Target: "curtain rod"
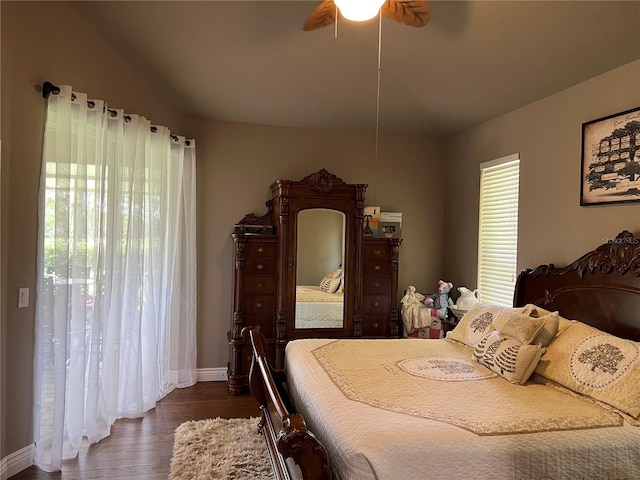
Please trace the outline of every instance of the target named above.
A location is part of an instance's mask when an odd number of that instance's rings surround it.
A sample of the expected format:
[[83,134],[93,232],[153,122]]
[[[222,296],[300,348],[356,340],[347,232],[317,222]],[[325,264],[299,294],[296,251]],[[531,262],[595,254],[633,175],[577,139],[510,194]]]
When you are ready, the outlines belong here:
[[[42,95],[44,99],[48,98],[49,94],[53,93],[55,95],[60,93],[60,88],[48,81],[45,81],[42,85]],[[170,134],[171,139],[175,142],[179,140],[178,136],[174,134]],[[190,139],[185,139],[185,146],[191,146],[192,140]],[[150,130],[155,133],[157,131],[157,127],[151,125]],[[131,117],[128,115],[124,115],[125,121],[130,121]],[[112,114],[116,112],[115,110],[107,109]]]
[[60,88],[57,86],[48,81],[47,81],[43,83],[42,88],[42,95],[44,99],[48,98],[49,94],[52,93],[56,94],[60,93]]

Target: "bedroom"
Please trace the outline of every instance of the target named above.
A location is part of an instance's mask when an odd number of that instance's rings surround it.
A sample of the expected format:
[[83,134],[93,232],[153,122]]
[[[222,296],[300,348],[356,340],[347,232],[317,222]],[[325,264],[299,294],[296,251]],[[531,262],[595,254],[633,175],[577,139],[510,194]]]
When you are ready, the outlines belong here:
[[[13,301],[19,287],[35,288],[35,238],[43,101],[33,86],[47,80],[71,84],[92,95],[101,96],[198,140],[199,270],[198,367],[209,378],[224,380],[231,291],[232,225],[247,212],[262,213],[271,182],[277,178],[298,178],[324,167],[349,181],[377,185],[376,202],[388,209],[405,213],[404,240],[400,261],[400,286],[413,283],[426,290],[442,276],[458,285],[475,283],[478,163],[518,152],[523,160],[521,176],[519,267],[533,266],[547,261],[562,265],[626,228],[638,234],[640,207],[636,204],[585,208],[579,206],[580,125],[586,121],[640,106],[640,55],[637,47],[630,58],[549,96],[449,136],[381,133],[381,167],[376,178],[369,167],[373,156],[373,132],[281,127],[226,121],[217,121],[183,113],[164,92],[164,86],[133,63],[70,3],[2,2],[2,324],[2,442],[0,456],[4,457],[31,444],[31,418],[33,339],[33,308],[17,309]],[[86,57],[101,58],[87,69]],[[237,185],[242,185],[243,194],[236,193]]]

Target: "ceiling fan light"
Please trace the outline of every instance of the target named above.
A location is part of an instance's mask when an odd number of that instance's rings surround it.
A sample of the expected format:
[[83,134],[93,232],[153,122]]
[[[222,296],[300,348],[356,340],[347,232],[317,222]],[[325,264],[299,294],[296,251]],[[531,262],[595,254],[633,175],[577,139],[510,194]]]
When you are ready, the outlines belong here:
[[354,21],[365,21],[375,17],[378,13],[385,0],[335,0],[335,4],[339,7],[341,13],[346,19]]

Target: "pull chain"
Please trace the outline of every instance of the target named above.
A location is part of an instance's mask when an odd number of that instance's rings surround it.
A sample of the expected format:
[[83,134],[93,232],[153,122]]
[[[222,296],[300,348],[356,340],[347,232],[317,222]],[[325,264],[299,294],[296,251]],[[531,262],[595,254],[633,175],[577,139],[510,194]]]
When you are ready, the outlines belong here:
[[376,118],[375,141],[375,153],[374,176],[374,204],[377,205],[377,186],[378,168],[379,146],[380,109],[381,72],[381,56],[382,16],[380,13],[379,16],[378,43],[377,72],[377,82],[376,105]]

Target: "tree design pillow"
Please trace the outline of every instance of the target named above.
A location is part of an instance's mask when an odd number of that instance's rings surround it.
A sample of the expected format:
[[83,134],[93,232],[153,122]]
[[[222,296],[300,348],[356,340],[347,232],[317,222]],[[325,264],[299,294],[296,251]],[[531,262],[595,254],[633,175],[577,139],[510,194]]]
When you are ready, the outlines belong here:
[[320,283],[319,287],[323,292],[330,293],[336,293],[340,286],[342,279],[341,277],[334,278],[327,276],[325,276]]
[[544,351],[543,347],[539,344],[531,345],[523,343],[511,337],[500,334],[497,330],[487,332],[475,347],[473,353],[473,359],[514,384],[524,384],[532,374]]
[[640,351],[638,343],[616,337],[580,322],[575,322],[553,341],[539,363],[535,371],[537,375],[571,390],[607,404],[637,419],[640,417]]
[[477,304],[465,314],[458,324],[449,334],[447,338],[464,344],[473,347],[479,342],[488,331],[496,330],[506,323],[513,314],[523,314],[523,308],[512,308],[493,305],[481,304]]

